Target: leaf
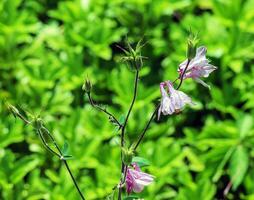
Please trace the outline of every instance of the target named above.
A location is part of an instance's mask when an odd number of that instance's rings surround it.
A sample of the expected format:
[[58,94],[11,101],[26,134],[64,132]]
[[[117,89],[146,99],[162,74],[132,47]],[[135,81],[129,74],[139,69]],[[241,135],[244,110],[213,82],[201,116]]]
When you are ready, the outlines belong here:
[[69,148],[68,142],[66,141],[64,141],[64,144],[62,148],[62,153],[64,156],[65,158],[67,156]]
[[64,160],[70,160],[74,159],[72,155],[64,155]]
[[29,157],[25,157],[16,162],[15,166],[14,166],[12,175],[10,177],[11,182],[14,184],[18,182],[23,179],[24,176],[35,168],[39,163],[39,159],[35,156],[31,156]]
[[233,190],[236,190],[237,188],[242,182],[244,178],[248,168],[249,160],[248,153],[244,146],[240,145],[239,145],[234,152],[230,160],[229,169],[229,174],[231,178],[231,180],[233,184]]
[[224,156],[217,168],[216,172],[213,177],[212,180],[215,182],[217,182],[221,176],[224,170],[223,169],[226,164],[230,158],[235,149],[235,147],[231,147]]
[[239,130],[240,138],[244,138],[248,135],[250,131],[253,126],[253,119],[250,115],[246,115],[242,117],[241,117],[239,121]]
[[133,163],[137,163],[139,167],[149,166],[150,164],[150,163],[147,159],[140,157],[133,157],[132,162]]
[[120,124],[123,124],[125,120],[125,116],[123,115],[121,115],[119,119]]

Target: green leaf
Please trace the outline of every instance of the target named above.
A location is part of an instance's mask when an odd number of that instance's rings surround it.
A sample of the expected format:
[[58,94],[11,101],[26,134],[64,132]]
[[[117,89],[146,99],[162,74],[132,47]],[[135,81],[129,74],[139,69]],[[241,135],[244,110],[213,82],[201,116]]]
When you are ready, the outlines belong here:
[[39,163],[39,159],[35,156],[31,156],[29,157],[25,157],[16,162],[15,166],[14,166],[12,175],[10,177],[11,182],[15,184],[16,183],[23,179],[24,176],[35,168]]
[[62,149],[62,153],[64,156],[65,158],[67,156],[69,148],[68,142],[66,141],[65,141],[63,146]]
[[147,159],[140,157],[133,157],[132,162],[133,163],[137,163],[139,167],[149,166],[150,164],[150,163]]
[[253,126],[253,117],[249,115],[243,115],[245,116],[241,117],[238,124],[239,128],[240,138],[245,138],[245,136],[247,136],[250,132],[250,131]]
[[223,173],[224,170],[223,169],[226,164],[230,158],[235,149],[235,147],[231,147],[224,156],[217,168],[216,171],[216,172],[213,177],[212,180],[215,182],[217,182]]
[[64,155],[64,160],[70,160],[74,159],[72,155]]
[[231,158],[229,168],[229,174],[231,178],[231,180],[233,184],[233,190],[237,189],[237,188],[242,182],[244,178],[248,168],[249,160],[248,153],[245,147],[241,145],[239,145],[234,152]]
[[123,124],[125,120],[125,116],[123,115],[121,115],[119,119],[120,124]]

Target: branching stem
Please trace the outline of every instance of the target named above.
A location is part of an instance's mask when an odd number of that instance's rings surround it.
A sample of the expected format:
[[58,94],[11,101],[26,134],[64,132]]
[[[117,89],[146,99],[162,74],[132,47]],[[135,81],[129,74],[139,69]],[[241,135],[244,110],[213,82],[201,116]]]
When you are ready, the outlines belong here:
[[[72,172],[69,167],[67,161],[66,161],[62,152],[55,140],[54,138],[48,130],[42,125],[39,127],[35,127],[36,130],[40,138],[46,149],[56,156],[61,160],[62,160],[67,170],[70,175],[75,186],[82,200],[86,200],[85,199],[72,173]],[[45,139],[43,135],[43,133],[46,133],[49,137],[50,139],[53,143],[58,152],[58,153],[50,147],[48,143]],[[19,113],[16,113],[19,118],[27,124],[32,124],[28,119],[18,112]]]
[[115,124],[117,124],[117,126],[119,127],[119,131],[122,127],[122,125],[116,118],[116,117],[105,109],[94,103],[93,98],[92,100],[91,93],[89,92],[87,93],[90,104],[94,107],[108,115],[110,119],[112,119]]

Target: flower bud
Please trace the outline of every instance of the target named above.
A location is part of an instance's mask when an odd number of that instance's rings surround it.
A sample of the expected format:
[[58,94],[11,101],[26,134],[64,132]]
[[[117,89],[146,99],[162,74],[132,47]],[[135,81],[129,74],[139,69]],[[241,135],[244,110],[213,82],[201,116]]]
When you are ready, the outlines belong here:
[[189,60],[193,59],[196,55],[196,51],[198,42],[197,35],[195,35],[192,33],[190,33],[187,43],[187,57]]
[[122,148],[123,159],[123,163],[126,165],[127,165],[131,164],[133,156],[134,156],[134,153],[132,148],[128,149],[126,148]]
[[128,41],[126,41],[128,49],[126,50],[121,47],[119,47],[120,49],[124,51],[125,54],[126,55],[121,58],[121,60],[126,61],[131,70],[135,70],[139,71],[142,68],[143,64],[143,60],[145,57],[141,55],[141,51],[143,47],[146,44],[142,44],[142,40],[140,40],[137,44],[135,48],[132,47]]
[[6,106],[9,111],[15,116],[18,116],[20,114],[18,109],[14,106],[8,103],[6,103]]
[[91,81],[87,78],[85,81],[85,82],[82,87],[82,91],[83,90],[87,93],[89,93],[91,91],[92,87]]

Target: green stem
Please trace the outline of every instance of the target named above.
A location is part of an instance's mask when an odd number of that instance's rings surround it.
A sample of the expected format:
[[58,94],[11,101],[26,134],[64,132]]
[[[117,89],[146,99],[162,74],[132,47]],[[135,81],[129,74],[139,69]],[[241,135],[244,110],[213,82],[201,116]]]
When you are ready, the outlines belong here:
[[151,116],[148,122],[143,131],[140,135],[136,144],[135,145],[133,149],[135,150],[133,151],[135,151],[141,142],[145,135],[145,134],[147,131],[150,125],[158,110],[160,106],[160,104],[159,104],[154,111]]
[[[134,93],[133,98],[131,104],[127,113],[127,115],[121,130],[121,149],[124,145],[125,131],[125,130],[129,117],[135,102],[137,96],[138,80],[139,76],[139,72],[140,71],[136,70],[134,86]],[[123,173],[124,175],[125,167],[125,166],[122,159],[123,155],[122,154],[122,150],[121,152],[121,182],[120,180],[121,184],[123,182],[122,175]],[[120,200],[122,199],[121,195],[122,197],[122,187],[119,187],[118,198],[118,200]]]

